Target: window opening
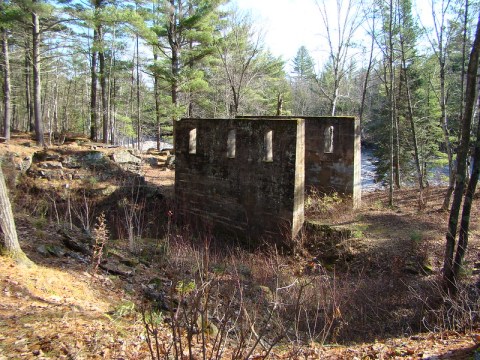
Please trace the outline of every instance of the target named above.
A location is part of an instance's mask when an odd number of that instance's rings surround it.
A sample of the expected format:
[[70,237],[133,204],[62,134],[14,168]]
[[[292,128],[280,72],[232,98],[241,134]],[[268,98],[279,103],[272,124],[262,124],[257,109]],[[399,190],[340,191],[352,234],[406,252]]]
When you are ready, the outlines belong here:
[[189,154],[196,154],[197,146],[197,129],[195,128],[193,129],[191,129],[189,133]]
[[270,162],[273,161],[273,130],[267,130],[264,136],[264,152],[265,150],[264,157],[264,161]]
[[228,134],[227,143],[227,157],[230,158],[235,158],[236,154],[236,130],[232,129],[233,130],[229,130]]
[[324,153],[332,153],[334,148],[333,144],[334,128],[333,126],[330,126],[326,128],[324,132]]

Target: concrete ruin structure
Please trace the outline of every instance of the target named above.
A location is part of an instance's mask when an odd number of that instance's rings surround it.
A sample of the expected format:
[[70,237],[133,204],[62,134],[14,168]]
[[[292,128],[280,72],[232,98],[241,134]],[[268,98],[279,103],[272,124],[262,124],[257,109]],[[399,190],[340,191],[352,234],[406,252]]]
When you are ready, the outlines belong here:
[[198,119],[188,118],[177,121],[174,126],[175,146],[175,194],[177,213],[182,222],[194,228],[223,234],[257,244],[263,241],[288,242],[295,238],[303,226],[304,218],[304,195],[313,189],[329,194],[335,192],[352,198],[352,206],[359,206],[361,199],[360,158],[360,135],[358,118],[350,117],[238,117],[231,119]]

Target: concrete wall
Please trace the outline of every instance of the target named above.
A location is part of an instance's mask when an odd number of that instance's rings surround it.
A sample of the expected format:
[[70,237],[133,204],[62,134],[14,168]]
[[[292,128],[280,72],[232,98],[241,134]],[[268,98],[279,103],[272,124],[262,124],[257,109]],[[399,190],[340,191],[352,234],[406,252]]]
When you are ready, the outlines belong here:
[[[352,197],[354,207],[359,206],[361,201],[361,164],[360,131],[359,119],[353,117],[305,117],[305,185],[307,193],[311,188],[315,188],[322,192],[327,193],[337,192]],[[330,135],[332,142],[327,141]],[[327,145],[332,145],[329,150]]]
[[[219,230],[229,235],[248,240],[253,244],[257,244],[263,239],[269,239],[279,243],[293,238],[302,227],[304,219],[304,190],[305,119],[185,119],[175,122],[175,153],[176,157],[175,184],[175,193],[178,216],[193,227],[215,231]],[[265,143],[266,134],[271,130],[272,145],[269,159],[269,152]],[[231,150],[232,141],[235,146],[234,156]],[[235,140],[232,140],[232,131],[235,131]],[[192,137],[196,131],[196,140]]]
[[[305,119],[305,191],[315,189],[323,193],[330,194],[334,192],[352,197],[353,207],[358,207],[361,203],[361,157],[360,124],[358,118],[345,116],[333,117],[299,117]],[[261,117],[241,116],[237,118],[250,119],[288,119],[292,117]],[[331,135],[331,142],[328,149],[326,135]]]

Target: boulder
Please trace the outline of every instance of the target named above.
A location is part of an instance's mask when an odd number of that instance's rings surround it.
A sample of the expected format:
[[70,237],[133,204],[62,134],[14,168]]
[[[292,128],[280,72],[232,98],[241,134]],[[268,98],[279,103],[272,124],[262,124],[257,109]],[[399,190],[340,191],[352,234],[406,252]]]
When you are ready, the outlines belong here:
[[104,155],[102,152],[98,151],[91,151],[83,155],[82,160],[83,161],[89,164],[97,163],[103,159]]
[[126,150],[121,150],[114,152],[111,157],[114,162],[118,164],[133,164],[140,165],[142,160],[138,157],[134,155],[130,152]]
[[63,247],[55,245],[45,245],[43,244],[37,247],[37,252],[46,257],[51,255],[57,257],[61,257],[65,256],[67,252]]

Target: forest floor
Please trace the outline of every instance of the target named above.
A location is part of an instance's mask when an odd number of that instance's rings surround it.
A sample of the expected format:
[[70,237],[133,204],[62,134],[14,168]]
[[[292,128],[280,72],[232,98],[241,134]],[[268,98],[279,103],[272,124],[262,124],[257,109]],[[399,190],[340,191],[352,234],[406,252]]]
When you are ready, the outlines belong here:
[[[295,254],[275,255],[276,265],[288,279],[330,279],[337,287],[328,293],[335,297],[332,331],[321,341],[317,338],[301,343],[279,342],[267,358],[277,359],[477,359],[480,355],[480,330],[478,326],[478,296],[472,305],[468,293],[476,286],[480,248],[480,203],[477,195],[473,210],[469,246],[464,271],[465,301],[455,315],[458,331],[450,330],[449,322],[428,299],[439,297],[432,292],[440,278],[448,213],[439,211],[445,188],[430,188],[427,193],[428,203],[424,210],[418,211],[416,190],[407,188],[395,192],[395,207],[388,207],[388,193],[381,191],[364,194],[362,207],[354,211],[340,201],[321,198],[311,198],[307,207],[307,217],[312,223],[325,224],[334,229],[348,228],[352,235],[345,239],[332,239],[323,244],[305,234],[302,246]],[[195,274],[184,265],[189,254],[199,256],[194,246],[172,244],[169,251],[134,262],[125,239],[109,240],[107,257],[115,264],[116,275],[102,268],[95,270],[90,257],[65,249],[57,217],[39,216],[40,202],[34,206],[21,206],[22,192],[11,187],[11,193],[16,200],[15,217],[20,243],[26,254],[37,265],[23,268],[7,257],[0,257],[0,359],[151,359],[141,308],[146,304],[145,285],[156,279],[166,282]],[[262,284],[261,279],[277,275],[273,269],[271,253],[241,251],[235,259],[247,268],[249,284]],[[158,188],[171,202],[174,171],[161,166],[166,155],[157,153],[159,166],[143,165],[143,173],[147,183]],[[0,154],[13,153],[22,158],[40,150],[20,136],[9,144],[0,144]],[[157,323],[159,354],[166,357],[172,341],[171,322]],[[193,345],[194,358],[201,358],[202,344],[198,342]],[[260,346],[250,355],[251,359],[260,359],[265,351]],[[221,358],[232,358],[233,346],[223,351]],[[323,248],[335,251],[335,258],[329,261]],[[224,261],[217,253],[210,261],[217,263]],[[170,232],[168,219],[164,222]]]

